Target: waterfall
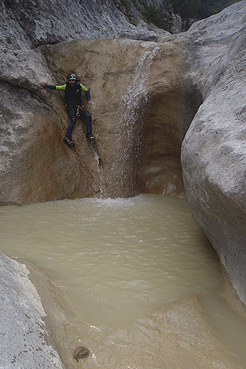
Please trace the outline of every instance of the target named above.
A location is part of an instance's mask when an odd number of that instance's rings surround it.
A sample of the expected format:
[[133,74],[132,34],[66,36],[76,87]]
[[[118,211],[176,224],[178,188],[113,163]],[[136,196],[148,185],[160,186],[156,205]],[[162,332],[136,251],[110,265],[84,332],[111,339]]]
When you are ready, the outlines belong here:
[[159,47],[152,43],[150,45],[142,44],[143,49],[136,66],[133,76],[132,81],[128,87],[126,92],[122,97],[120,103],[116,122],[118,129],[118,137],[116,140],[116,150],[114,160],[112,166],[112,170],[115,174],[114,179],[114,194],[118,197],[123,195],[126,196],[130,196],[138,194],[137,185],[136,172],[138,161],[138,152],[141,145],[141,135],[143,118],[147,110],[149,94],[148,91],[148,81],[151,65],[155,56],[159,50]]

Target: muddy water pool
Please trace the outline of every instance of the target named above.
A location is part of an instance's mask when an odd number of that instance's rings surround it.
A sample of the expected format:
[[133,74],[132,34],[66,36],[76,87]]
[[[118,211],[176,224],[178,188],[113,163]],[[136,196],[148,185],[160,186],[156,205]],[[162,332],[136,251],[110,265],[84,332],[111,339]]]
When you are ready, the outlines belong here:
[[[114,358],[123,346],[136,345],[136,350],[145,334],[140,324],[141,318],[166,303],[187,295],[197,294],[210,323],[214,326],[219,337],[246,367],[246,356],[244,352],[245,325],[240,318],[233,314],[219,295],[223,284],[221,269],[217,256],[193,218],[186,200],[152,195],[142,195],[128,199],[91,199],[69,200],[22,206],[0,207],[1,251],[13,258],[24,258],[39,265],[50,273],[55,284],[64,291],[78,317],[72,324],[72,330],[77,344],[86,343],[93,353],[86,367],[91,368],[103,367],[114,368],[121,367]],[[147,368],[149,358],[137,357],[130,368]],[[157,369],[161,367],[158,361],[152,368]]]

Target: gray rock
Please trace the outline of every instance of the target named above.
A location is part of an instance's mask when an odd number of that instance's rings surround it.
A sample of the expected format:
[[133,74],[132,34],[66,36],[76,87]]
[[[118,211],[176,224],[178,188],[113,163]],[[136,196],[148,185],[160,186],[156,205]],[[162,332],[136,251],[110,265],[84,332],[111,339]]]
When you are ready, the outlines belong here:
[[1,322],[0,329],[0,368],[5,369],[19,368],[20,369],[28,369],[41,368],[60,369],[64,368],[57,352],[47,343],[46,339],[48,335],[45,324],[43,319],[46,315],[41,303],[41,301],[34,286],[28,278],[29,273],[26,266],[15,261],[0,253],[0,277],[1,281],[0,290],[0,318]]
[[219,14],[193,25],[186,35],[190,41],[188,49],[188,61],[192,70],[191,75],[194,82],[198,85],[203,97],[203,103],[197,113],[184,140],[182,147],[182,161],[184,182],[187,196],[194,216],[218,252],[221,260],[228,274],[242,301],[246,303],[246,201],[246,102],[246,2],[242,1],[226,9]]
[[[137,27],[130,23],[128,21],[122,12],[117,9],[113,0],[102,1],[96,0],[84,0],[79,2],[73,0],[61,1],[57,0],[53,1],[31,0],[1,0],[3,10],[9,14],[16,24],[20,26],[29,39],[33,46],[56,43],[66,40],[77,39],[113,38],[126,37],[139,37],[142,32],[145,36],[148,31],[147,24],[143,22],[141,27]],[[168,34],[165,31],[156,29],[155,38],[157,34]],[[148,32],[153,36],[155,32]]]
[[178,14],[174,14],[173,12],[172,16],[172,20],[171,33],[174,34],[180,33],[182,30],[182,19],[180,15]]

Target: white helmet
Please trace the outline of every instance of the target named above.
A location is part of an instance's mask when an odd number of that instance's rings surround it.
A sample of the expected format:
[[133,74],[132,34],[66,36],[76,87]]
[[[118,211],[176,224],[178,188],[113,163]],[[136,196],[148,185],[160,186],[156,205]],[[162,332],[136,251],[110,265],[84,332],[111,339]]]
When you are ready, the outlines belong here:
[[77,80],[76,75],[74,73],[70,73],[67,78],[68,81],[75,80]]

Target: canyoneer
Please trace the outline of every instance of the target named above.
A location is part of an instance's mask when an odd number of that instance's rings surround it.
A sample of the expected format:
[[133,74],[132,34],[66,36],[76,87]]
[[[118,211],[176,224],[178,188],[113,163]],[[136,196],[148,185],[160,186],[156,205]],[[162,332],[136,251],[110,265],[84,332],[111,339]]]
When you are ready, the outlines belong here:
[[93,105],[93,102],[91,100],[89,90],[84,86],[79,81],[74,73],[70,73],[67,78],[66,84],[58,86],[54,85],[49,85],[43,82],[39,82],[41,89],[45,88],[65,91],[65,96],[66,110],[70,120],[70,122],[68,126],[66,135],[63,140],[66,144],[70,146],[75,145],[71,138],[72,131],[74,126],[76,122],[76,117],[83,115],[86,121],[86,127],[87,131],[86,135],[89,140],[93,140],[94,136],[92,132],[91,116],[86,110],[84,106],[81,103],[81,91],[85,92],[88,107]]

